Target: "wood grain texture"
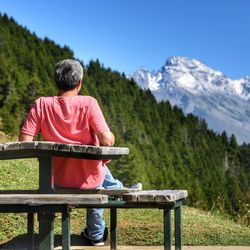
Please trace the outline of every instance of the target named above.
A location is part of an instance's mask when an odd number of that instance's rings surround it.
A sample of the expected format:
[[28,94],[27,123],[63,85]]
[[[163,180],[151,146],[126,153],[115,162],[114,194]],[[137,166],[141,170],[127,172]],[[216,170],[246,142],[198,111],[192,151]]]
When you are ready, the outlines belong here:
[[30,205],[44,205],[63,204],[74,205],[95,204],[103,204],[108,202],[108,196],[106,195],[92,194],[0,194],[0,204],[9,205],[17,204],[17,205],[21,204]]
[[23,158],[51,156],[51,157],[56,156],[64,157],[69,158],[96,159],[116,159],[122,156],[129,154],[129,149],[125,147],[101,147],[89,145],[84,145],[66,144],[53,142],[37,141],[30,142],[11,142],[3,144],[0,144],[0,159],[12,159]]
[[163,203],[173,203],[179,200],[186,199],[188,195],[188,194],[187,190],[142,190],[144,191],[139,191],[125,194],[123,195],[123,199],[128,202],[144,202]]
[[133,189],[58,189],[54,191],[54,193],[59,194],[68,194],[72,193],[77,194],[99,194],[106,195],[114,197],[118,197],[120,198],[125,194],[133,192],[137,192],[139,190]]

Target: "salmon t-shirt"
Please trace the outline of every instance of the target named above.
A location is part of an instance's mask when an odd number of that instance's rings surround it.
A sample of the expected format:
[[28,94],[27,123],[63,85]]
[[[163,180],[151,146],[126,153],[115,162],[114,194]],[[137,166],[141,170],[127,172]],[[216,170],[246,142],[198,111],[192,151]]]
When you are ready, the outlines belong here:
[[[50,141],[71,144],[82,144],[99,146],[99,142],[97,136],[98,133],[110,131],[97,101],[92,97],[78,95],[80,96],[64,97],[57,96],[49,97],[42,97],[36,100],[30,111],[21,131],[24,134],[34,136],[41,132],[45,141]],[[55,157],[53,159],[53,175],[54,183],[60,187],[75,188],[95,188],[101,185],[105,176],[105,168],[103,162],[99,160],[75,159],[71,158]]]

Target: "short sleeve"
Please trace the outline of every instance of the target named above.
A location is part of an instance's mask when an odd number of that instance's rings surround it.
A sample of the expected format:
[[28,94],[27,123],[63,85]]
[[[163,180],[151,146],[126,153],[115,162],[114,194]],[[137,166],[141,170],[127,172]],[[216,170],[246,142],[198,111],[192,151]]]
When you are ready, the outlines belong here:
[[90,125],[96,134],[98,134],[102,132],[109,132],[110,130],[106,122],[103,114],[101,110],[97,101],[95,100],[90,111],[89,117]]
[[31,109],[29,112],[29,113],[21,130],[21,133],[33,136],[35,136],[40,132],[41,128],[41,111],[40,107],[41,99],[37,99],[39,100],[36,100]]

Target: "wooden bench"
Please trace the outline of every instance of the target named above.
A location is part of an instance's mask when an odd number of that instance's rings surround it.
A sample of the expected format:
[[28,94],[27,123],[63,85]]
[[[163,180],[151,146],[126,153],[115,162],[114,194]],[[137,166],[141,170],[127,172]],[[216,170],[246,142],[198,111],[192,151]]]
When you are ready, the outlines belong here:
[[[171,210],[174,210],[175,245],[175,249],[181,249],[181,207],[183,202],[187,197],[187,190],[148,190],[140,191],[124,189],[122,190],[102,190],[94,189],[90,190],[68,189],[53,190],[51,185],[52,181],[52,157],[57,156],[73,158],[96,159],[116,159],[129,153],[128,148],[110,147],[100,147],[81,145],[62,144],[51,142],[17,142],[0,144],[0,159],[7,159],[30,158],[36,157],[39,161],[39,190],[0,190],[0,213],[28,213],[27,231],[28,235],[28,249],[34,249],[34,213],[38,213],[39,229],[39,250],[50,250],[54,248],[54,235],[53,231],[54,219],[54,214],[58,212],[62,214],[62,250],[70,250],[70,212],[72,208],[82,208],[97,207],[110,209],[110,248],[113,250],[117,249],[117,243],[116,239],[117,233],[117,209],[124,208],[157,208],[163,210],[164,234],[164,250],[171,250]],[[109,199],[110,196],[115,199]]]

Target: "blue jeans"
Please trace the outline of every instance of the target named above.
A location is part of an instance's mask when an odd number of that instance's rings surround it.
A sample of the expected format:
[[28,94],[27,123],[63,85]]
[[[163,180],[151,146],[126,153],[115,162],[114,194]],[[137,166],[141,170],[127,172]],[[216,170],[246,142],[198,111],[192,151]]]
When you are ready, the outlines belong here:
[[[105,228],[105,223],[103,219],[103,213],[104,209],[100,208],[88,208],[87,211],[86,224],[88,232],[89,237],[94,240],[100,240],[103,236]],[[96,188],[101,189],[123,189],[124,187],[122,183],[118,180],[113,178],[112,174],[111,173],[107,167],[105,167],[106,169],[106,173],[105,178],[101,186]]]

